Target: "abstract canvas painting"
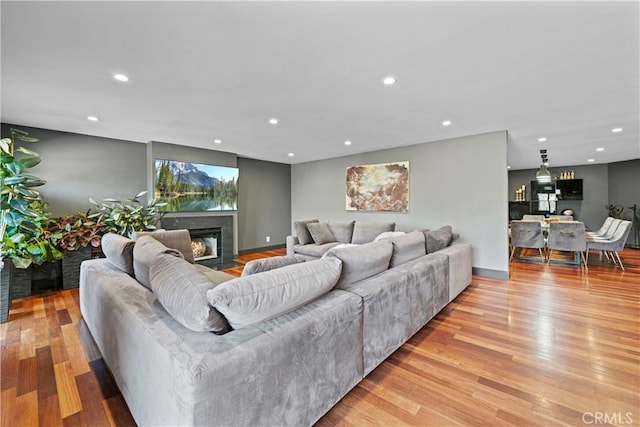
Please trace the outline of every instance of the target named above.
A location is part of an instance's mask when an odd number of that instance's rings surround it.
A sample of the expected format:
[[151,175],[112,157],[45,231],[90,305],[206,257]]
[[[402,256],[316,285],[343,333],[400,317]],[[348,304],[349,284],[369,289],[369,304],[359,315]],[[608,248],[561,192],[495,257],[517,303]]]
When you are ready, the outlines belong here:
[[346,210],[365,211],[375,211],[408,212],[409,200],[409,161],[347,167],[346,174]]

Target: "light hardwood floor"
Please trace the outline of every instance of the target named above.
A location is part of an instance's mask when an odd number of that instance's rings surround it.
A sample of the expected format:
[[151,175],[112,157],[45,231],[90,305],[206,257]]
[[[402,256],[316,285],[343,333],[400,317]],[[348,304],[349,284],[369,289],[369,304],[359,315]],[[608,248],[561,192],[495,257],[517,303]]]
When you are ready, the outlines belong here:
[[[420,331],[370,374],[318,422],[318,426],[391,426],[520,425],[524,426],[577,425],[640,425],[640,350],[639,346],[640,250],[626,249],[621,255],[627,268],[625,272],[591,255],[587,275],[576,266],[542,265],[532,262],[515,261],[511,263],[511,280],[503,281],[474,276],[470,286]],[[128,426],[134,424],[127,407],[94,345],[80,315],[77,289],[41,298],[14,300],[9,321],[0,327],[1,349],[1,426]],[[282,249],[240,257],[239,262],[282,254]],[[226,270],[238,276],[243,267]]]

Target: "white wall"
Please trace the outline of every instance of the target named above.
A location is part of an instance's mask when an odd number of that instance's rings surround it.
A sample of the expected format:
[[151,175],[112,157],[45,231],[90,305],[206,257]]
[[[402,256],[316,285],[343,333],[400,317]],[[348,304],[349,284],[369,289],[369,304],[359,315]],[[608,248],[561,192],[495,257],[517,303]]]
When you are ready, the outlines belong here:
[[[316,218],[323,220],[342,220],[393,221],[401,227],[434,228],[449,224],[461,235],[462,241],[470,243],[474,249],[474,259],[473,263],[475,274],[508,278],[507,190],[508,186],[506,163],[507,159],[507,131],[500,131],[484,134],[452,139],[293,165],[291,169],[292,221]],[[345,210],[345,168],[356,165],[382,163],[406,160],[410,162],[410,204],[408,213],[354,212]]]

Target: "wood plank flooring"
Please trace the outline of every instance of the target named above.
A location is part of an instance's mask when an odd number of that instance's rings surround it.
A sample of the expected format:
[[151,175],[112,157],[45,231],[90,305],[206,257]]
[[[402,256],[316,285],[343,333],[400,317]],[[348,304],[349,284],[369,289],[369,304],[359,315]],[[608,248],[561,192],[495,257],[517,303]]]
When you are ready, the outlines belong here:
[[[510,281],[503,281],[474,276],[472,284],[428,324],[370,374],[318,422],[317,426],[397,426],[516,425],[520,426],[583,425],[640,425],[640,250],[625,249],[621,255],[627,268],[624,272],[592,253],[587,274],[577,266],[543,265],[534,262],[512,261]],[[0,326],[1,372],[1,426],[129,426],[135,424],[80,315],[77,289],[44,297],[16,300],[12,305],[9,322]],[[282,254],[283,249],[242,256],[238,262]],[[243,267],[226,270],[238,276]]]

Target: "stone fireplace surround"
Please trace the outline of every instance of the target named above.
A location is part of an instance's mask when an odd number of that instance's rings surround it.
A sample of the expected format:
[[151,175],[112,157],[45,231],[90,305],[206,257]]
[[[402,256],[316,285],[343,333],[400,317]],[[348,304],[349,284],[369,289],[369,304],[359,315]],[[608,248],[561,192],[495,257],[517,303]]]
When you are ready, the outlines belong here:
[[191,214],[171,215],[166,215],[161,218],[161,228],[169,230],[182,229],[186,229],[198,235],[198,230],[221,229],[221,253],[218,253],[218,258],[212,260],[202,261],[203,264],[213,268],[224,268],[235,265],[233,261],[235,254],[234,245],[235,216],[231,214],[215,215]]

